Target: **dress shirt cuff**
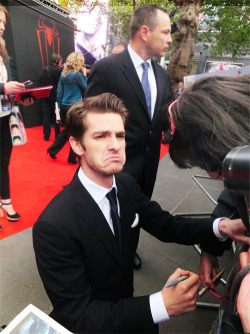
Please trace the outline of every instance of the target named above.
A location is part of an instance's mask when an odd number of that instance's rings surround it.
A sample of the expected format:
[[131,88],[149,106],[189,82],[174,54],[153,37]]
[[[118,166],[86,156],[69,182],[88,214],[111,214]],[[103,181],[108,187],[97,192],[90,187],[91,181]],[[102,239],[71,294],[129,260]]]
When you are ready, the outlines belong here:
[[222,236],[219,231],[219,223],[221,220],[226,218],[227,217],[224,217],[220,218],[215,219],[214,223],[213,221],[213,231],[215,235],[218,239],[219,241],[223,242],[223,241],[227,240],[228,236]]
[[161,292],[157,292],[157,293],[150,295],[149,299],[151,312],[153,320],[154,323],[157,324],[161,322],[167,321],[170,319],[167,311],[165,307],[165,306]]

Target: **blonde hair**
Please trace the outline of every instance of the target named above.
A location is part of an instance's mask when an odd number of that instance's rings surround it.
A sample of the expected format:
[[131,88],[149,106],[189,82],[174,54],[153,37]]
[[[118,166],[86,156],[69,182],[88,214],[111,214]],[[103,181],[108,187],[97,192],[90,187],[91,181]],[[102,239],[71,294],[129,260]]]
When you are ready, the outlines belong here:
[[8,21],[9,15],[8,11],[7,10],[4,6],[0,4],[0,13],[1,11],[4,12],[6,19],[6,23]]
[[0,38],[0,54],[2,57],[4,65],[7,61],[9,61],[8,53],[7,53],[5,40],[1,37]]
[[[2,57],[4,63],[5,63],[9,60],[7,51],[5,45],[5,41],[1,36],[0,41],[0,54]],[[8,21],[9,16],[8,12],[6,8],[0,4],[0,12],[3,12],[5,14],[6,22]]]
[[65,77],[66,77],[69,72],[72,71],[76,71],[76,72],[80,71],[80,70],[84,63],[84,58],[81,54],[74,52],[68,56],[66,60],[66,65],[65,63],[64,68],[62,72],[62,76]]

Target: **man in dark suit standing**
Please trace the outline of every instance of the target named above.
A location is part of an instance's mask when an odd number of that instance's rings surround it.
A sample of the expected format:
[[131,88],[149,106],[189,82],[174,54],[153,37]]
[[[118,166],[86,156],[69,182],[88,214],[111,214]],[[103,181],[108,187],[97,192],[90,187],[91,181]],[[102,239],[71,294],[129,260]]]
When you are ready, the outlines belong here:
[[[33,232],[34,248],[39,272],[47,293],[53,305],[54,309],[51,315],[54,319],[74,333],[150,333],[157,332],[158,323],[166,320],[170,317],[194,310],[196,298],[200,284],[198,275],[178,268],[170,277],[169,281],[184,275],[189,276],[186,280],[171,288],[163,287],[162,291],[149,296],[133,297],[133,259],[138,243],[141,227],[164,242],[176,242],[184,244],[201,243],[204,250],[216,255],[222,254],[226,242],[219,242],[213,230],[216,224],[219,235],[224,232],[219,220],[214,222],[210,219],[183,219],[172,216],[167,212],[162,210],[158,204],[149,200],[141,191],[137,183],[130,175],[121,173],[125,160],[125,123],[127,112],[122,102],[113,94],[106,93],[99,96],[89,98],[75,104],[67,113],[65,125],[71,146],[80,160],[80,164],[70,184],[52,200],[34,225]],[[235,221],[230,221],[229,230],[235,226]]]
[[[129,117],[130,121],[126,128],[126,163],[123,170],[133,176],[140,186],[143,193],[150,199],[152,195],[157,173],[159,161],[162,132],[166,118],[166,107],[172,98],[172,92],[169,75],[164,69],[151,59],[153,57],[159,57],[164,56],[172,40],[171,35],[171,26],[170,19],[165,9],[155,5],[145,5],[138,8],[134,13],[131,21],[130,32],[130,42],[127,49],[122,53],[102,59],[94,65],[90,74],[86,93],[85,97],[94,96],[106,92],[111,92],[123,100],[125,105],[129,112]],[[135,269],[139,269],[141,265],[140,257],[134,258],[134,265]],[[149,89],[144,92],[144,74],[146,74],[149,86]],[[144,70],[145,66],[149,67]]]
[[55,107],[57,87],[62,70],[62,57],[54,52],[50,58],[50,65],[43,68],[41,74],[39,81],[40,86],[46,86],[51,85],[53,87],[50,93],[49,97],[44,98],[42,99],[43,119],[43,126],[44,140],[47,141],[49,140],[51,132],[51,122],[55,129],[55,139],[60,132],[60,124],[56,124]]

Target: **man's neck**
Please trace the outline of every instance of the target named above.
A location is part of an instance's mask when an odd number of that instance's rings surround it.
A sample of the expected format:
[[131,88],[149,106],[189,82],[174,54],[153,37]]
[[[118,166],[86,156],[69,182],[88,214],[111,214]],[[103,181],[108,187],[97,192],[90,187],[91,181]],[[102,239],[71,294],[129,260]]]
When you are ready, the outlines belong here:
[[81,165],[80,169],[81,168],[86,177],[94,183],[102,187],[109,189],[112,187],[113,183],[113,174],[111,175],[105,175],[97,172],[85,167],[84,165]]
[[151,58],[151,57],[148,53],[143,44],[137,41],[131,40],[130,41],[130,46],[133,50],[136,53],[145,61]]

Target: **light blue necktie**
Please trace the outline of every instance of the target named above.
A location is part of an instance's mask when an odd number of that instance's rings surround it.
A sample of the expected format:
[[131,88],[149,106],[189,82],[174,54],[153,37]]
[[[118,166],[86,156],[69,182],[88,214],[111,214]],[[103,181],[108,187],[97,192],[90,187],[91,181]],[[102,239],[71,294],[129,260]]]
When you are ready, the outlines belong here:
[[148,111],[150,119],[151,119],[151,92],[149,83],[148,78],[148,73],[149,63],[145,62],[143,62],[142,65],[143,71],[141,83],[144,91],[145,96],[148,109]]

